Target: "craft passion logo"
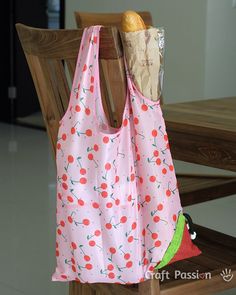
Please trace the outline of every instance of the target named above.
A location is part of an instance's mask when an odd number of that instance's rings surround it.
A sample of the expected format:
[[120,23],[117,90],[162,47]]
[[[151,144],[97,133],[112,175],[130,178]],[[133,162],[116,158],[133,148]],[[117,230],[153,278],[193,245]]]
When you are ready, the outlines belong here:
[[161,270],[163,271],[155,272],[147,271],[145,275],[147,279],[157,279],[161,281],[162,282],[165,280],[167,280],[174,277],[174,279],[179,280],[177,279],[190,280],[197,280],[195,279],[204,280],[211,279],[211,273],[209,272],[205,272],[203,273],[198,270],[191,272],[186,272],[178,270],[175,270],[174,273],[170,273],[170,272],[166,270]]
[[[162,271],[155,272],[147,271],[145,275],[147,279],[157,279],[163,282],[164,280],[173,279],[173,278],[177,280],[179,279],[188,280],[197,280],[195,279],[202,280],[208,280],[212,278],[212,274],[209,272],[199,272],[199,270],[198,270],[191,272],[186,272],[178,270],[175,270],[174,273],[166,270],[162,270]],[[219,274],[225,282],[230,282],[233,278],[233,274],[230,269],[225,269]]]
[[230,282],[233,278],[233,273],[231,273],[231,269],[224,269],[220,274],[225,282]]

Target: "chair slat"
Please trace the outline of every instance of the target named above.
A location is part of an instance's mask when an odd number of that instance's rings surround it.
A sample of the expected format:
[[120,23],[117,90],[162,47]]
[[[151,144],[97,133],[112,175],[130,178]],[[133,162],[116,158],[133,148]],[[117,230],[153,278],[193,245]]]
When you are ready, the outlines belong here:
[[72,83],[74,75],[75,71],[76,65],[76,60],[74,59],[66,59],[65,61],[67,65],[69,74],[70,76],[70,77]]
[[[54,115],[55,119],[59,121],[63,115],[64,114],[64,110],[59,91],[59,87],[61,87],[57,82],[57,77],[58,73],[56,73],[55,66],[55,61],[53,60],[49,60],[41,57],[39,58],[41,66],[43,70],[43,77],[41,78],[40,83],[44,80],[45,87],[43,95],[43,99],[44,99],[46,104],[50,104],[51,107]],[[61,82],[63,82],[63,78],[61,75]]]
[[[78,53],[83,31],[82,29],[70,30],[59,30],[39,29],[30,27],[20,24],[16,24],[17,31],[20,38],[23,42],[22,45],[25,53],[40,56],[47,58],[65,59],[68,58],[72,59],[77,58]],[[100,44],[99,57],[105,59],[115,59],[120,57],[123,55],[120,37],[117,29],[113,27],[105,27],[101,29],[100,38]]]
[[70,90],[68,84],[68,83],[65,72],[65,68],[61,61],[59,60],[52,60],[52,64],[55,75],[55,85],[58,89],[58,90],[60,97],[61,102],[63,107],[63,111],[65,112],[68,106],[69,99],[70,95]]

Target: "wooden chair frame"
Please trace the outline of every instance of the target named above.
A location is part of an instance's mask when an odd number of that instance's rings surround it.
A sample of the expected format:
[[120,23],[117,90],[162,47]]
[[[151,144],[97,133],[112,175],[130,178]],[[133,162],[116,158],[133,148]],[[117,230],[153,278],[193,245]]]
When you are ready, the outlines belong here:
[[[26,26],[18,23],[16,27],[32,76],[39,100],[43,116],[52,147],[54,156],[56,151],[57,136],[59,121],[64,114],[68,106],[70,88],[68,79],[65,69],[66,65],[69,73],[70,80],[72,80],[74,74],[76,61],[82,35],[82,29],[74,30],[56,30],[38,29]],[[231,288],[236,287],[236,239],[200,226],[196,226],[198,237],[196,242],[204,254],[172,264],[164,268],[171,273],[176,269],[188,271],[192,271],[198,268],[202,271],[210,271],[212,275],[212,280],[205,280],[185,281],[172,279],[168,281],[161,282],[157,279],[150,279],[140,283],[127,286],[126,285],[98,283],[94,284],[81,284],[75,281],[70,282],[70,295],[76,295],[80,294],[85,295],[121,294],[123,295],[140,294],[156,295],[160,294],[171,295],[173,294],[178,295],[189,292],[191,287],[191,295],[206,294]],[[118,61],[122,64],[122,49],[118,32],[116,28],[112,27],[104,27],[101,31],[100,40],[101,44],[99,54],[100,60],[105,60]],[[124,75],[121,65],[116,68],[116,83],[119,83],[120,98],[116,103],[116,107],[123,111],[125,94]],[[218,274],[226,267],[231,269],[234,277],[227,285]],[[107,82],[114,83],[114,80]],[[105,109],[107,114],[109,109]],[[106,107],[106,101],[103,102]]]

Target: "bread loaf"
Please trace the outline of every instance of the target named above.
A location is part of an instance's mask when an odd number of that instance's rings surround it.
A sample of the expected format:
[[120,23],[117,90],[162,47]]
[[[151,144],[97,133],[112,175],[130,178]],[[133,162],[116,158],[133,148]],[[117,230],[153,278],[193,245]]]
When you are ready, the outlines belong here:
[[146,28],[146,27],[143,20],[140,16],[140,15],[133,11],[127,11],[123,13],[122,18],[121,28],[123,32],[133,32],[143,30],[147,29]]

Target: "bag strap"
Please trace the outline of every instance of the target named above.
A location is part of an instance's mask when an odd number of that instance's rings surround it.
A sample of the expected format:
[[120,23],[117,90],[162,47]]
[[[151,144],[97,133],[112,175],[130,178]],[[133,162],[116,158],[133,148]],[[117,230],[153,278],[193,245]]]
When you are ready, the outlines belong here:
[[78,55],[76,65],[73,81],[72,85],[72,89],[80,89],[80,85],[82,81],[85,82],[83,78],[83,76],[88,76],[83,74],[87,74],[87,71],[90,71],[90,74],[95,73],[97,73],[97,68],[93,69],[92,70],[91,64],[92,64],[96,65],[97,63],[92,62],[92,58],[98,58],[99,48],[99,31],[101,26],[92,26],[84,29],[81,41]]

